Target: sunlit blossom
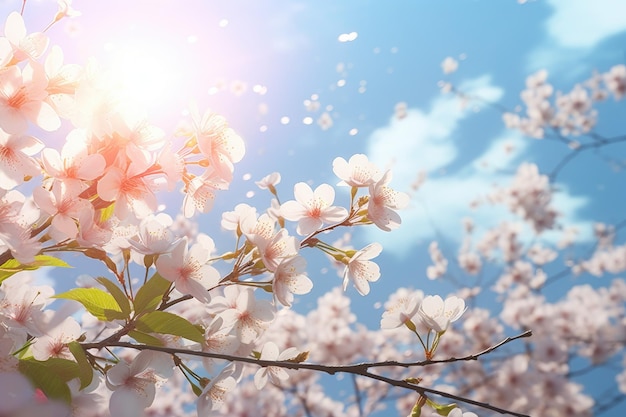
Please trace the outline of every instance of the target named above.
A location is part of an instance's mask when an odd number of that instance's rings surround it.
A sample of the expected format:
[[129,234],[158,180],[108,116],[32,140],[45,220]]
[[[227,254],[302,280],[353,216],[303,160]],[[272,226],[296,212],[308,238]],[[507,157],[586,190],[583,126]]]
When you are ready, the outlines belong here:
[[449,296],[445,301],[438,295],[433,296],[428,296],[423,299],[418,312],[424,324],[429,328],[438,333],[445,332],[450,324],[459,319],[466,309],[464,300],[454,296]]
[[142,351],[134,358],[130,364],[120,361],[108,370],[106,375],[109,388],[113,390],[109,403],[109,409],[112,415],[123,417],[138,417],[143,415],[143,410],[153,402],[156,394],[156,383],[170,376],[174,365],[170,356],[161,352]]
[[371,243],[364,248],[354,253],[349,259],[345,268],[343,276],[343,288],[345,292],[350,281],[361,295],[366,295],[370,292],[369,282],[376,282],[380,277],[380,267],[370,259],[377,257],[382,251],[382,246],[378,243]]
[[45,100],[48,95],[46,90],[47,84],[46,74],[41,66],[35,63],[30,63],[22,70],[17,66],[12,66],[0,69],[0,125],[4,131],[13,134],[24,133],[27,129],[29,120],[46,131],[53,131],[59,128],[61,123],[59,117],[55,111]]
[[339,222],[347,217],[348,212],[345,208],[332,205],[334,201],[335,193],[334,189],[328,184],[322,184],[313,191],[306,183],[301,182],[294,185],[294,194],[295,200],[291,200],[282,204],[280,212],[285,219],[298,222],[297,229],[297,233],[301,235],[307,235],[319,229],[324,224],[329,224]]
[[204,301],[209,300],[209,294],[208,290],[218,285],[220,277],[219,272],[213,267],[207,264],[210,257],[210,252],[200,244],[195,244],[189,248],[187,238],[182,238],[171,252],[159,256],[156,262],[157,271],[166,279],[174,283],[177,290],[184,294],[190,294],[199,300]]
[[201,152],[208,160],[210,165],[213,169],[218,177],[228,181],[232,180],[233,164],[239,162],[243,157],[245,153],[245,146],[241,137],[231,128],[228,125],[225,118],[208,110],[201,118],[195,111],[193,115],[194,134]]
[[301,256],[296,256],[292,258],[284,260],[277,266],[274,272],[274,277],[272,287],[275,297],[283,306],[290,307],[294,299],[293,293],[300,295],[309,293],[313,286],[313,282],[306,276],[306,260]]
[[269,324],[274,316],[273,308],[268,301],[256,299],[252,289],[246,288],[239,292],[225,291],[226,298],[214,300],[214,303],[222,303],[229,307],[217,315],[222,318],[225,326],[232,327],[240,341],[245,344],[253,342]]
[[423,293],[417,292],[408,297],[402,297],[391,304],[382,315],[382,318],[380,324],[382,329],[393,329],[411,323],[415,325],[415,320],[423,298]]
[[204,388],[197,402],[197,412],[199,417],[207,417],[211,415],[213,411],[219,410],[225,401],[225,396],[231,391],[235,389],[236,381],[233,377],[227,374],[220,374],[212,379]]
[[23,182],[25,177],[38,175],[40,171],[36,161],[30,157],[40,151],[43,147],[43,143],[34,137],[23,135],[14,135],[6,133],[4,130],[0,129],[0,189],[10,190]]
[[369,161],[367,155],[361,154],[354,154],[347,162],[344,158],[338,157],[333,160],[333,171],[341,180],[337,185],[348,185],[354,187],[367,187],[373,184],[380,179],[381,174],[375,164]]
[[[278,385],[289,378],[289,373],[283,368],[275,366],[269,366],[265,367],[262,367],[255,373],[254,380],[255,385],[259,390],[263,388],[269,380],[273,383]],[[292,347],[280,352],[278,346],[273,342],[269,341],[264,344],[259,359],[271,361],[284,361],[295,357],[298,353],[297,349]]]
[[368,218],[381,229],[385,231],[390,231],[399,227],[401,223],[401,218],[394,210],[405,208],[409,203],[409,196],[405,193],[391,189],[388,185],[392,178],[391,171],[386,171],[382,178],[375,183],[369,185],[370,197],[368,204]]
[[4,28],[5,37],[10,43],[13,50],[11,60],[14,64],[28,59],[35,60],[41,56],[45,51],[48,45],[49,41],[48,37],[44,34],[39,32],[28,34],[22,16],[16,12],[11,12],[7,18]]
[[115,213],[118,218],[122,219],[126,219],[129,214],[133,214],[138,218],[142,218],[146,216],[156,209],[156,198],[141,176],[134,176],[125,171],[115,167],[111,167],[98,183],[98,194],[103,200],[108,201],[115,202]]
[[69,350],[67,344],[78,339],[82,332],[80,324],[73,317],[67,317],[65,320],[51,329],[47,329],[45,334],[36,339],[32,346],[33,357],[38,360],[44,361],[52,357],[73,360],[74,357]]

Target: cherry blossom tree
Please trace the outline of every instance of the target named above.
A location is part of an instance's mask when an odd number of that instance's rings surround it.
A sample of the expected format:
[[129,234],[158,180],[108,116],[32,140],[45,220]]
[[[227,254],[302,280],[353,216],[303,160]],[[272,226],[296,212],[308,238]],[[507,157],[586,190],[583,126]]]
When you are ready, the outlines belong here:
[[[497,227],[476,231],[472,219],[464,219],[465,239],[456,252],[433,240],[428,251],[433,265],[414,273],[425,279],[451,281],[455,294],[427,294],[419,288],[396,288],[379,313],[380,328],[366,328],[351,308],[347,290],[366,296],[376,285],[394,285],[392,277],[384,276],[377,260],[385,248],[377,241],[355,250],[348,237],[353,228],[376,228],[390,234],[402,226],[402,210],[411,204],[410,190],[394,189],[393,170],[378,166],[361,153],[337,158],[326,169],[337,175],[337,186],[325,182],[315,187],[295,179],[287,195],[279,193],[280,173],[272,173],[255,183],[272,198],[266,208],[241,203],[222,213],[209,213],[233,181],[236,165],[245,157],[245,141],[221,114],[191,107],[179,130],[167,133],[126,105],[114,82],[94,64],[63,64],[62,49],[44,33],[52,24],[79,15],[68,0],[61,0],[49,26],[32,33],[22,15],[27,2],[5,19],[0,50],[0,415],[109,416],[229,415],[365,416],[390,411],[400,415],[466,417],[498,413],[516,416],[598,416],[626,399],[626,284],[618,277],[603,286],[574,285],[556,301],[546,295],[546,288],[563,277],[579,275],[616,276],[626,271],[626,248],[617,238],[625,223],[596,226],[594,248],[585,256],[566,257],[573,244],[554,204],[555,181],[562,169],[580,154],[625,142],[626,136],[606,137],[596,132],[599,101],[622,99],[626,90],[626,67],[620,64],[573,87],[569,92],[556,92],[544,70],[528,76],[518,112],[493,106],[506,127],[529,137],[560,141],[569,152],[549,174],[530,162],[522,163],[508,185],[481,197],[484,205],[502,205],[510,214]],[[307,259],[320,253],[343,280],[340,286],[320,297],[305,315],[293,305],[312,291],[317,278],[307,270]],[[107,272],[100,274],[89,269],[65,292],[34,282],[41,268],[68,268],[76,257]],[[617,390],[602,398],[594,398],[574,377],[593,367],[612,366]],[[196,229],[199,220],[218,222],[231,238],[219,243]],[[446,80],[441,89],[465,103],[485,100]],[[480,291],[491,291],[503,304],[500,313],[481,306]],[[175,189],[183,195],[174,213],[166,213],[159,202]],[[331,376],[340,374],[351,393],[343,396],[328,388]],[[459,70],[459,62],[450,56],[440,64],[445,77]],[[553,245],[539,238],[550,231],[563,231],[564,239]],[[398,119],[406,118],[406,105],[398,105]],[[321,129],[333,125],[326,112]]]

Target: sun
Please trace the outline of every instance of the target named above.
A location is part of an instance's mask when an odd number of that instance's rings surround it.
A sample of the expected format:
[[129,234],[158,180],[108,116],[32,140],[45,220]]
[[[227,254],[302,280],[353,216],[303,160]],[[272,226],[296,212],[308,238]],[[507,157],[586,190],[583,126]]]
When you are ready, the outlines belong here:
[[118,44],[108,43],[105,48],[109,54],[109,62],[108,69],[110,78],[114,88],[119,89],[119,93],[124,101],[140,106],[146,109],[153,108],[174,97],[181,88],[183,70],[174,48],[168,45],[137,41],[126,41]]

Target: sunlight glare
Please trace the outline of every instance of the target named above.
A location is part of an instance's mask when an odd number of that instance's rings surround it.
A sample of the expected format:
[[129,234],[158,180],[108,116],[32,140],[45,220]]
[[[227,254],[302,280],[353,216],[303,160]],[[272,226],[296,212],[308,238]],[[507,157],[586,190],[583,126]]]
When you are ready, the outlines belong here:
[[108,44],[107,48],[110,53],[110,74],[113,85],[119,89],[123,99],[141,106],[147,109],[160,104],[165,98],[172,97],[177,89],[177,85],[180,81],[178,74],[183,73],[183,69],[177,66],[178,60],[175,51],[162,44],[157,45],[137,42],[120,45]]

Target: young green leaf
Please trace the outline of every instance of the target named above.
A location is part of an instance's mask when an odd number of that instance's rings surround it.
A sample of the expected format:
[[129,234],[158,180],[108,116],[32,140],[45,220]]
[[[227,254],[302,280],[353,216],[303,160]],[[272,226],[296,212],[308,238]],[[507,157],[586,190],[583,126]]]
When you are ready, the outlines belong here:
[[162,277],[156,272],[139,290],[136,295],[134,301],[135,315],[155,310],[157,308],[163,297],[170,287],[171,283]]
[[131,310],[129,300],[119,286],[112,281],[104,277],[99,277],[95,279],[109,291],[116,301],[121,310],[127,318],[130,316]]
[[80,391],[90,385],[93,379],[93,370],[91,365],[87,359],[85,352],[77,341],[73,341],[68,344],[69,349],[78,363],[80,386]]
[[194,341],[199,342],[203,342],[203,335],[197,327],[185,319],[174,314],[161,311],[153,311],[142,316],[137,322],[137,329],[142,332],[149,333],[157,333],[168,334],[182,337]]
[[427,399],[427,404],[433,408],[439,415],[446,417],[453,409],[458,407],[459,406],[455,403],[447,404],[440,404],[433,401],[429,399]]
[[109,321],[119,319],[125,319],[127,316],[121,311],[120,307],[114,297],[110,294],[98,288],[76,288],[52,297],[54,298],[69,299],[77,301],[83,305],[87,311],[100,320],[105,321]]
[[61,259],[46,255],[35,255],[35,261],[29,264],[23,264],[15,259],[10,259],[8,260],[0,266],[0,284],[6,279],[18,272],[26,270],[35,270],[41,267],[47,266],[66,267],[72,267]]
[[19,360],[18,370],[32,382],[34,386],[42,390],[45,395],[50,398],[62,400],[67,403],[71,403],[71,392],[66,382],[79,376],[79,365],[75,362],[63,359],[56,358],[52,358],[46,361],[38,361],[31,358]]

